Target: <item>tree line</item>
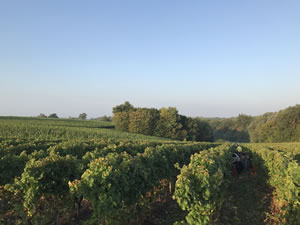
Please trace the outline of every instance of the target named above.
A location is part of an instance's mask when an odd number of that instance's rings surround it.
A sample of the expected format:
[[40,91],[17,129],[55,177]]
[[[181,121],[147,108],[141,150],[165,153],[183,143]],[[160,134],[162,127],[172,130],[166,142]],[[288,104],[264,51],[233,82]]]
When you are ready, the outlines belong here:
[[[38,117],[43,118],[57,118],[55,119],[59,118],[57,114],[56,113],[52,113],[48,116],[44,115],[46,114],[40,113]],[[82,113],[80,114],[79,114],[78,118],[74,117],[69,117],[69,119],[76,119],[85,120],[87,119],[87,115],[86,113]]]
[[229,118],[218,118],[204,119],[210,124],[214,131],[214,136],[216,140],[222,140],[240,142],[291,142],[300,141],[300,105],[296,105],[277,112],[269,112],[259,116],[252,116],[241,114],[237,117]]
[[118,130],[147,135],[162,137],[178,140],[199,141],[214,141],[213,130],[209,123],[200,119],[196,118],[187,117],[179,114],[177,109],[174,107],[163,108],[159,109],[151,108],[137,108],[135,107],[127,101],[125,103],[117,106],[113,108],[113,115],[112,120],[115,127]]
[[116,129],[129,132],[168,138],[178,140],[201,141],[220,141],[243,142],[285,142],[300,141],[300,105],[296,105],[277,112],[269,112],[259,116],[253,116],[242,114],[236,117],[228,118],[193,118],[180,115],[175,107],[171,107],[158,109],[152,108],[136,108],[128,102],[124,103],[113,108],[113,117],[112,119]]

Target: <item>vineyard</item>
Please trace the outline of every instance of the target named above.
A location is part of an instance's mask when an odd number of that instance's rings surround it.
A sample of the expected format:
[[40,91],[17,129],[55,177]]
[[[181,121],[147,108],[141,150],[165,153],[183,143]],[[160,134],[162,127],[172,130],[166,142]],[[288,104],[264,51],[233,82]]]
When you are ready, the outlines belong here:
[[[162,138],[129,133],[114,130],[110,122],[53,119],[0,117],[0,224],[99,224],[108,225],[129,224],[133,225],[184,224],[194,225],[201,224],[300,224],[300,143],[264,144],[224,144],[199,142],[175,141]],[[238,149],[251,155],[255,170],[255,174],[245,171],[239,176],[231,176],[232,153]]]

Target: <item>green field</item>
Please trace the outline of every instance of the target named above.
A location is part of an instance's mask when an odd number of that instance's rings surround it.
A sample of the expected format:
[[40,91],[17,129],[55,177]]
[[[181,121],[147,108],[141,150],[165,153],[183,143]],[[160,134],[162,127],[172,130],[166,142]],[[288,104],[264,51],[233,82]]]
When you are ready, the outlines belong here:
[[300,224],[300,169],[299,165],[300,143],[261,143],[241,144],[239,149],[246,154],[250,154],[255,168],[255,174],[251,175],[247,170],[237,177],[231,175],[231,154],[238,148],[237,144],[229,143],[225,144],[198,142],[176,141],[155,137],[116,131],[111,122],[91,121],[64,119],[49,119],[21,117],[0,117],[0,224],[103,224],[107,225],[128,224],[158,225],[185,224]]
[[0,135],[1,139],[5,139],[48,140],[59,140],[63,141],[66,140],[100,138],[120,139],[139,140],[163,140],[162,138],[158,138],[154,137],[122,132],[111,129],[113,128],[112,122],[102,121],[86,121],[82,120],[60,119],[49,119],[30,117],[0,117]]

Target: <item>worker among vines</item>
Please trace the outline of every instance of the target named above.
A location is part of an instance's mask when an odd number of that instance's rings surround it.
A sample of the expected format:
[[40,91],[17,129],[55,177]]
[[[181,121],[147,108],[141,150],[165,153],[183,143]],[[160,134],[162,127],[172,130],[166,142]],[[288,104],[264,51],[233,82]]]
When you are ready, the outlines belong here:
[[254,173],[254,169],[250,155],[243,152],[241,146],[238,146],[237,149],[238,150],[231,154],[233,155],[232,156],[233,161],[232,164],[232,175],[239,175],[243,170],[246,171],[250,169],[252,176]]

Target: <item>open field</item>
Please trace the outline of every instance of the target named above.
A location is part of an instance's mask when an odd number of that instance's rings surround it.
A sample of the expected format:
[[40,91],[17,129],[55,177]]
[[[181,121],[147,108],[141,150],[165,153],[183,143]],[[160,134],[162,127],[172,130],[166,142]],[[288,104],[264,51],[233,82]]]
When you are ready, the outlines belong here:
[[120,139],[141,140],[164,140],[161,138],[154,137],[111,130],[113,127],[112,122],[102,121],[90,121],[66,119],[48,119],[32,117],[0,117],[0,139],[16,139],[39,140],[72,140],[98,138]]

